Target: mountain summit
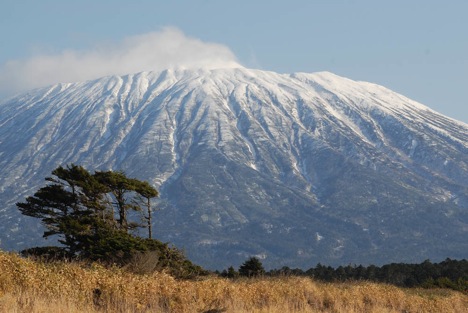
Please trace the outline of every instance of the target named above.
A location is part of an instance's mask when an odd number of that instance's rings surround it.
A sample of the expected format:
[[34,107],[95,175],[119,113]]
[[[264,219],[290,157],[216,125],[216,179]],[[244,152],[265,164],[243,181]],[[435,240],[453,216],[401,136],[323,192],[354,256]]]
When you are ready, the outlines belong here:
[[1,248],[18,249],[32,246],[31,235],[40,231],[36,221],[21,217],[14,204],[37,190],[55,167],[73,162],[92,170],[123,170],[130,177],[146,180],[160,190],[159,210],[155,215],[154,236],[184,249],[192,260],[209,268],[221,268],[239,264],[250,256],[258,256],[266,266],[312,267],[318,262],[329,264],[408,262],[468,257],[468,125],[446,117],[420,104],[381,86],[365,82],[356,82],[327,72],[286,74],[239,68],[211,70],[169,70],[108,77],[81,83],[61,84],[23,94],[0,104],[0,197],[2,222],[0,228]]

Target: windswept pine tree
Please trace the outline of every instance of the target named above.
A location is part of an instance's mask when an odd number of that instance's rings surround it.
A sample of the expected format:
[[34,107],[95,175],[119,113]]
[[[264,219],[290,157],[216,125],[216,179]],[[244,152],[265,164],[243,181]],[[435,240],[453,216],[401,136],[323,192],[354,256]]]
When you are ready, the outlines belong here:
[[[158,263],[159,267],[177,267],[179,271],[200,272],[201,268],[193,265],[178,250],[151,238],[152,199],[158,196],[158,191],[148,183],[133,178],[129,178],[122,172],[103,171],[92,174],[81,166],[73,164],[65,167],[60,166],[52,172],[52,176],[45,179],[49,183],[37,191],[33,196],[27,197],[25,202],[16,203],[22,214],[40,219],[45,228],[43,237],[58,236],[58,241],[62,246],[59,254],[57,248],[47,249],[28,249],[29,253],[37,253],[52,252],[56,255],[65,255],[70,258],[75,258],[104,261],[109,263],[126,264],[136,257],[140,259],[142,253],[150,252],[157,252],[154,262]],[[149,239],[144,239],[133,235],[128,231],[147,227]],[[129,217],[129,211],[141,212],[144,222],[134,216],[132,221]],[[154,257],[154,253],[148,253]]]

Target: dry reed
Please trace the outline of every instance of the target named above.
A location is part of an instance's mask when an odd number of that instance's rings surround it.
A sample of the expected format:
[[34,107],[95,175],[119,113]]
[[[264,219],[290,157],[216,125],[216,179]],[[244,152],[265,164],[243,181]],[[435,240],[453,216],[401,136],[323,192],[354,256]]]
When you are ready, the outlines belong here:
[[310,279],[295,277],[244,279],[233,280],[211,277],[195,280],[177,280],[165,273],[156,273],[149,275],[138,275],[116,268],[107,269],[97,264],[91,265],[72,263],[43,263],[21,258],[18,255],[0,252],[0,312],[124,312],[208,312],[212,313],[227,312],[351,312],[467,312],[468,304],[468,295],[453,291],[443,290],[403,289],[392,286],[365,282],[328,284],[316,282]]

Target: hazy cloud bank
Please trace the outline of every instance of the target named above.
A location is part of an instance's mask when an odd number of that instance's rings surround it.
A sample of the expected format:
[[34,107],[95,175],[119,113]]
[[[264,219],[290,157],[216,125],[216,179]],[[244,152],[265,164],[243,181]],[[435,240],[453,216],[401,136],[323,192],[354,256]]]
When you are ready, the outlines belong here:
[[88,80],[110,75],[122,75],[144,71],[161,70],[174,67],[191,68],[216,68],[237,67],[241,66],[230,49],[224,45],[204,42],[198,39],[188,37],[182,32],[175,28],[166,28],[160,31],[129,37],[120,42],[97,46],[87,51],[66,50],[58,54],[52,55],[37,55],[27,59],[17,60],[12,60],[0,66],[0,94],[9,95],[17,92],[62,82],[72,82]]

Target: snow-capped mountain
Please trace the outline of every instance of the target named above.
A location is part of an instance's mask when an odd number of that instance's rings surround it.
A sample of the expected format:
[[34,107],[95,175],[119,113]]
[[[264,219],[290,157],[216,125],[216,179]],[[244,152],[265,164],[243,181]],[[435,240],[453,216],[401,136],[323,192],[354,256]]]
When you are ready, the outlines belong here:
[[183,248],[192,260],[207,267],[220,269],[243,262],[248,256],[257,255],[268,267],[297,266],[307,268],[319,263],[330,264],[406,262],[468,257],[468,125],[443,116],[418,103],[379,85],[354,81],[325,72],[309,74],[299,73],[289,75],[239,68],[212,70],[170,70],[109,77],[83,83],[61,84],[23,94],[0,104],[0,197],[2,222],[0,226],[1,249],[19,249],[31,246],[40,229],[37,220],[23,218],[14,205],[43,185],[45,177],[57,166],[73,163],[83,165],[91,171],[105,169],[124,170],[128,176],[147,180],[161,191],[160,210],[155,215],[155,237]]

